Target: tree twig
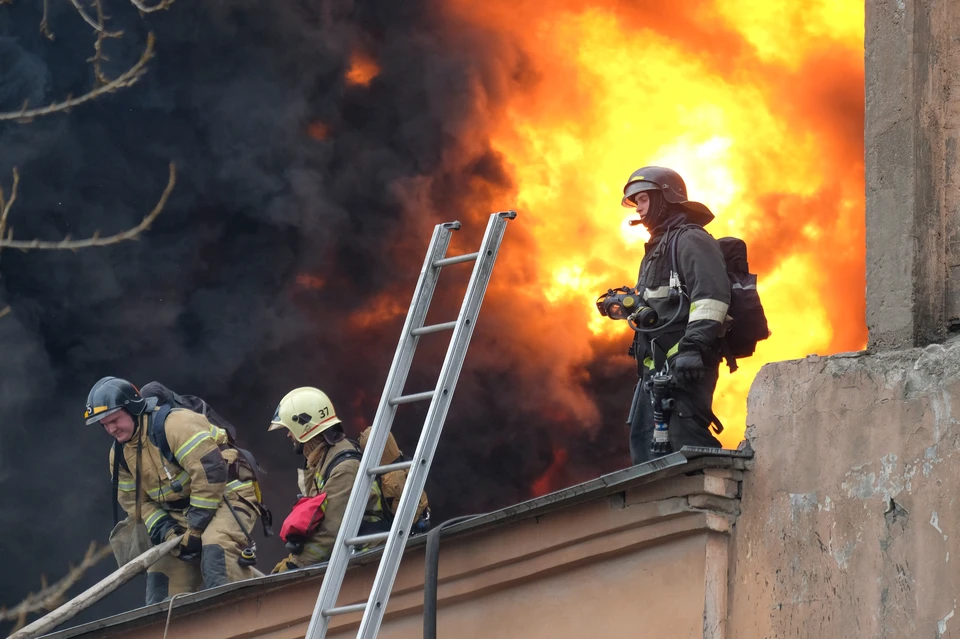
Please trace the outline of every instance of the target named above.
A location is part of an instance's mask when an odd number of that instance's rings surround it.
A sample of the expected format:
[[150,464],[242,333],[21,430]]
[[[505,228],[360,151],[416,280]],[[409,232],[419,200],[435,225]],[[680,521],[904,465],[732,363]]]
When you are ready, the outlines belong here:
[[108,237],[100,237],[98,230],[92,237],[81,240],[72,240],[69,235],[60,241],[43,241],[38,239],[28,240],[12,240],[12,230],[6,238],[0,238],[0,249],[5,248],[19,249],[24,251],[33,250],[69,250],[73,251],[85,248],[106,246],[134,239],[149,227],[162,211],[175,185],[176,179],[175,163],[171,163],[169,167],[169,177],[167,185],[154,208],[137,226]]
[[147,6],[140,0],[131,0],[131,3],[139,10],[144,13],[151,13],[157,11],[166,9],[173,4],[176,0],[162,0],[156,5],[152,7]]
[[18,170],[15,166],[12,171],[13,177],[10,198],[6,201],[2,186],[0,186],[0,239],[4,238],[9,212],[17,196],[17,192],[19,181],[19,174]]
[[40,32],[48,39],[52,41],[55,37],[53,33],[49,28],[48,19],[49,0],[43,0],[43,8],[42,19],[40,25]]
[[10,608],[0,608],[0,621],[14,621],[16,625],[11,632],[15,632],[22,628],[28,615],[53,610],[62,604],[67,591],[81,579],[87,571],[113,552],[108,544],[98,548],[96,542],[91,542],[80,564],[75,567],[71,566],[67,575],[51,585],[47,586],[42,578],[42,587],[38,592],[29,594],[21,602]]
[[[89,25],[100,34],[110,37],[117,37],[123,32],[115,32],[111,33],[105,31],[102,12],[98,10],[98,16],[99,20],[95,20],[87,14],[79,0],[70,0],[78,13],[84,20]],[[100,8],[100,2],[97,0],[95,4],[99,10]]]
[[145,71],[146,63],[154,56],[154,35],[149,33],[146,46],[138,62],[121,76],[76,98],[69,97],[63,102],[55,103],[36,109],[27,109],[27,103],[20,111],[0,113],[0,121],[13,120],[28,121],[38,116],[43,116],[68,110],[81,104],[91,101],[104,94],[133,85]]
[[[97,33],[94,45],[94,56],[88,59],[92,64],[96,80],[99,85],[105,85],[111,82],[104,74],[101,66],[104,61],[110,60],[103,52],[103,43],[106,38],[118,38],[123,35],[123,31],[109,32],[105,30],[105,24],[107,17],[102,5],[102,0],[92,0],[97,12]],[[73,0],[72,1],[77,2],[80,0]]]

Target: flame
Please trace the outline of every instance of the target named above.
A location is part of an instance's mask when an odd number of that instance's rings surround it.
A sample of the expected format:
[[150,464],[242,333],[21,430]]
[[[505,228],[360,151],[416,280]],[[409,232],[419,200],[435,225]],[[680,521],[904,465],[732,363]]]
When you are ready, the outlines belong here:
[[355,52],[351,55],[349,67],[344,77],[348,84],[363,86],[368,86],[373,79],[380,74],[380,69],[375,60],[366,54],[361,52]]
[[296,275],[295,280],[296,286],[301,290],[320,290],[325,286],[326,282],[324,278],[316,275],[305,273],[300,273]]
[[563,474],[568,458],[568,453],[565,449],[554,446],[552,462],[543,474],[534,481],[531,486],[531,497],[537,497],[559,489],[564,486]]
[[389,291],[370,296],[362,308],[349,314],[347,324],[351,331],[359,333],[388,324],[405,315],[409,308],[409,302],[403,302],[396,296],[394,291]]
[[[494,148],[503,157],[514,182],[513,203],[535,244],[537,284],[551,306],[564,308],[564,327],[581,322],[581,343],[628,343],[628,327],[599,317],[593,301],[608,288],[634,283],[647,234],[627,224],[633,213],[619,206],[626,177],[639,166],[654,164],[672,167],[684,176],[691,199],[706,203],[718,217],[707,229],[716,237],[735,235],[748,241],[751,270],[759,274],[759,287],[773,335],[732,375],[723,368],[713,407],[727,427],[720,441],[734,448],[744,436],[747,392],[758,369],[767,362],[865,347],[862,116],[863,0],[813,0],[800,6],[788,0],[705,0],[694,7],[652,12],[639,3],[559,1],[546,12],[538,2],[491,0],[481,5],[467,0],[450,0],[447,7],[457,19],[500,33],[522,50],[508,101],[489,134]],[[596,353],[582,346],[571,347],[570,359],[586,365]]]
[[324,141],[330,136],[330,126],[322,121],[313,121],[307,127],[307,134],[316,141]]

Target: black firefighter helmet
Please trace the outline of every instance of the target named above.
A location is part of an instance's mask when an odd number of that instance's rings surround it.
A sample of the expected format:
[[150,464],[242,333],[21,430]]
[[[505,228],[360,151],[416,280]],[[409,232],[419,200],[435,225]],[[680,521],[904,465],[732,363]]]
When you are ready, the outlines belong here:
[[87,425],[98,422],[105,417],[121,409],[126,409],[132,416],[137,416],[143,413],[147,407],[147,402],[133,384],[126,380],[115,377],[109,376],[101,379],[93,385],[87,397],[84,417]]
[[637,194],[643,191],[656,191],[660,193],[665,203],[677,205],[687,213],[691,222],[704,226],[714,219],[714,215],[703,203],[688,201],[685,182],[677,172],[669,168],[654,166],[645,166],[633,172],[623,188],[624,195],[621,203],[623,207],[632,208],[636,206],[634,199]]

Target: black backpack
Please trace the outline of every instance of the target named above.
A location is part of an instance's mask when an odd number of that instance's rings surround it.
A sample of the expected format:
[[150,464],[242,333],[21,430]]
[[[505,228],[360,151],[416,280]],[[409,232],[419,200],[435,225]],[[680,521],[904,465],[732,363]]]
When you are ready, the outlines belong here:
[[757,288],[757,275],[749,272],[746,243],[741,239],[734,237],[725,237],[717,240],[725,259],[727,273],[731,286],[731,301],[728,313],[733,319],[725,335],[724,354],[731,372],[737,369],[736,359],[748,357],[754,354],[758,342],[766,339],[771,335]]
[[[757,289],[757,275],[749,272],[746,243],[742,239],[734,237],[724,237],[717,240],[725,261],[727,275],[730,283],[730,304],[727,314],[732,318],[721,344],[722,353],[731,372],[738,370],[736,359],[748,357],[754,354],[757,343],[768,338],[770,334],[766,317]],[[680,273],[677,264],[677,240],[684,230],[696,226],[692,225],[680,228],[673,239],[672,252],[673,271]]]
[[[157,447],[164,458],[172,462],[176,460],[167,440],[164,428],[165,420],[173,408],[186,409],[205,416],[212,425],[222,428],[227,434],[229,444],[236,449],[259,483],[264,472],[251,452],[236,445],[237,430],[233,425],[221,416],[203,399],[190,395],[180,395],[158,382],[150,382],[140,389],[141,396],[148,399],[155,398],[158,408],[151,416],[147,433],[149,440]],[[117,501],[118,481],[118,471],[120,467],[130,472],[122,451],[123,444],[114,441],[114,458],[113,479],[114,501],[113,505],[115,522],[118,518],[118,505]],[[273,531],[267,532],[272,524],[272,513],[261,504],[261,514],[263,526],[267,536],[271,536]]]

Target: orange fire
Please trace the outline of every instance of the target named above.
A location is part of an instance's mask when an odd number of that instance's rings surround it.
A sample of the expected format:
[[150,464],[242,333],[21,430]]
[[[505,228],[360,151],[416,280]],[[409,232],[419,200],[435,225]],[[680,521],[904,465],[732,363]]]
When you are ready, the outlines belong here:
[[543,474],[532,483],[531,490],[531,496],[535,497],[540,496],[564,487],[564,478],[562,474],[568,458],[568,453],[564,448],[554,447],[553,452],[553,458],[551,464]]
[[[514,65],[505,105],[488,134],[510,171],[516,190],[496,206],[516,208],[522,216],[518,221],[533,243],[536,284],[562,320],[564,339],[558,341],[572,370],[592,360],[603,343],[629,343],[628,327],[600,317],[592,302],[607,288],[634,283],[646,236],[641,228],[626,225],[633,213],[619,206],[623,183],[633,170],[648,163],[673,167],[685,177],[691,199],[706,203],[718,217],[707,229],[716,237],[735,235],[746,239],[773,335],[731,376],[723,366],[714,408],[727,427],[720,441],[735,448],[745,433],[747,392],[759,368],[767,362],[863,348],[867,339],[864,318],[863,40],[864,0],[815,0],[801,5],[787,0],[714,0],[647,10],[647,2],[623,3],[612,0],[536,2],[520,0],[448,1],[453,18],[496,32],[518,46],[522,53],[500,53],[504,65]],[[588,423],[591,411],[575,410]],[[520,262],[505,251],[501,260]]]
[[314,121],[307,125],[307,134],[313,139],[319,142],[327,139],[330,134],[330,129],[329,125],[321,121]]
[[295,281],[297,286],[300,290],[320,290],[324,287],[326,283],[325,279],[319,276],[307,273],[300,273],[296,275]]
[[361,52],[355,52],[350,59],[350,64],[345,76],[348,84],[367,86],[380,73],[380,69],[375,60]]

